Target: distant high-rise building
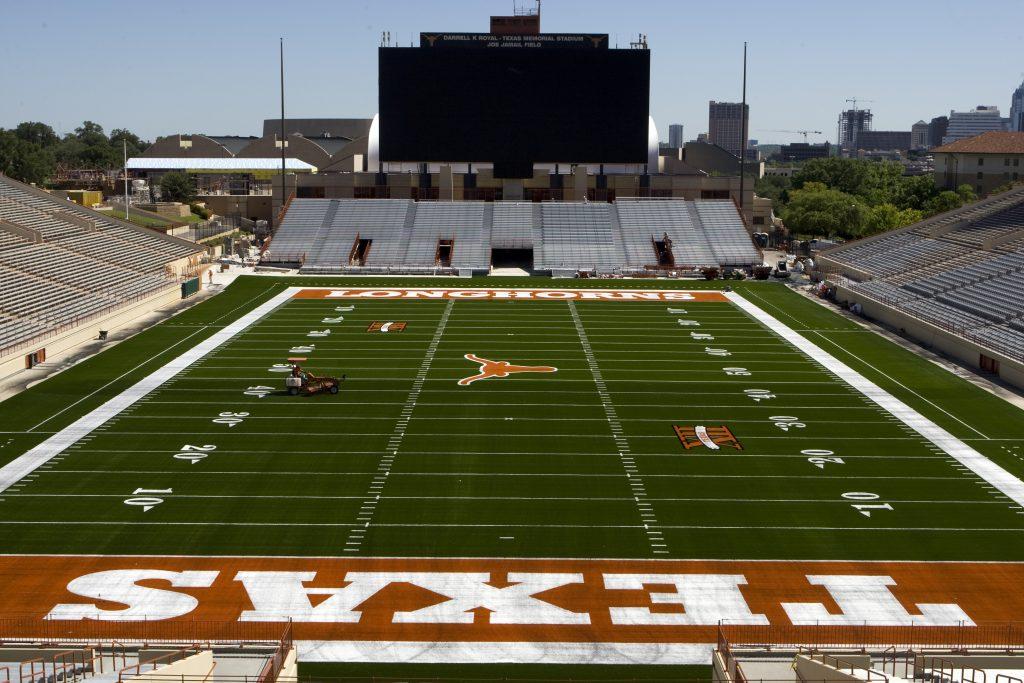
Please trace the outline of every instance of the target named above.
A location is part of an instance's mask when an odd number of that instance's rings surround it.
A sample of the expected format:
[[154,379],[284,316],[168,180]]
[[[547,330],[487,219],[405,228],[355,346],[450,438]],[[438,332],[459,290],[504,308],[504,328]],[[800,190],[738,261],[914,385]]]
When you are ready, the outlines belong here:
[[1011,131],[1020,132],[1024,132],[1024,82],[1014,92],[1011,100],[1010,119],[1009,125]]
[[929,147],[929,124],[922,120],[920,120],[912,126],[911,133],[911,149],[925,149]]
[[948,116],[941,116],[931,119],[929,124],[928,147],[936,147],[942,144],[942,141],[946,134],[948,128],[949,120]]
[[680,148],[684,146],[684,128],[683,124],[671,124],[669,127],[669,146],[673,148]]
[[857,140],[856,149],[870,151],[908,150],[912,148],[912,131],[860,131]]
[[997,106],[979,106],[972,110],[964,112],[951,111],[948,128],[942,140],[943,145],[960,140],[976,136],[989,131],[1006,131],[1008,119],[1001,117],[1000,111]]
[[[708,140],[739,157],[745,148],[749,129],[749,104],[709,101],[709,125]],[[742,124],[745,118],[746,127]]]
[[831,147],[830,143],[826,142],[822,144],[796,143],[781,146],[780,156],[783,161],[792,162],[798,162],[805,161],[816,158],[826,158],[830,156],[831,152]]
[[840,148],[854,150],[858,148],[857,140],[860,133],[871,130],[873,115],[870,110],[851,109],[841,112],[838,122],[838,138]]

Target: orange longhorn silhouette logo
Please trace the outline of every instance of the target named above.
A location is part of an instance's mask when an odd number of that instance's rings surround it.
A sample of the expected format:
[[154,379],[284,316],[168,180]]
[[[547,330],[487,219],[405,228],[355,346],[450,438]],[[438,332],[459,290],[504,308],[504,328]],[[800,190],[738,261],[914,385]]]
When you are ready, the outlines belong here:
[[476,381],[491,378],[504,378],[516,373],[550,373],[557,372],[557,368],[549,366],[532,366],[514,365],[506,361],[493,361],[479,357],[474,354],[465,354],[465,358],[481,366],[478,374],[458,380],[458,385],[467,386]]

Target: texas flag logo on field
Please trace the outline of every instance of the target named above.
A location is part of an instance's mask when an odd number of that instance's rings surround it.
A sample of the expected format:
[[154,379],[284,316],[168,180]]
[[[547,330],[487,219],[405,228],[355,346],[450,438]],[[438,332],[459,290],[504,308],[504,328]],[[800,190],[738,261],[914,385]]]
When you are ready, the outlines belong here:
[[673,425],[674,430],[681,443],[686,450],[702,446],[706,447],[712,450],[719,450],[723,447],[729,447],[742,451],[742,445],[728,427],[724,425],[716,426],[706,426],[702,425],[690,426]]

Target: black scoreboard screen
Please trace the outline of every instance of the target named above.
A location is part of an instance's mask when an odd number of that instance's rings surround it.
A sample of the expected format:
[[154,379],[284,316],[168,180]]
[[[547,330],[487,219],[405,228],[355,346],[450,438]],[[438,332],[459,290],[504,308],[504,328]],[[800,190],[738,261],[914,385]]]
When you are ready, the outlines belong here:
[[380,154],[383,161],[428,162],[491,162],[501,167],[522,168],[534,163],[645,163],[647,159],[650,71],[650,52],[638,49],[607,49],[594,35],[532,43],[532,37],[517,38],[515,43],[451,38],[442,34],[423,34],[439,38],[418,48],[380,48],[379,57]]

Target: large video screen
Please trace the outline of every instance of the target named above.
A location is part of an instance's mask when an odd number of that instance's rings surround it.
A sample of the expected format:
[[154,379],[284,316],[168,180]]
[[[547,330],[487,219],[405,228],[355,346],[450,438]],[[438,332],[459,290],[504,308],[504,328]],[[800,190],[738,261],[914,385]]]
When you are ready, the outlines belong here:
[[383,48],[379,50],[379,98],[381,159],[387,161],[442,162],[489,162],[520,168],[529,163],[644,163],[647,159],[650,63],[648,50],[482,49]]

